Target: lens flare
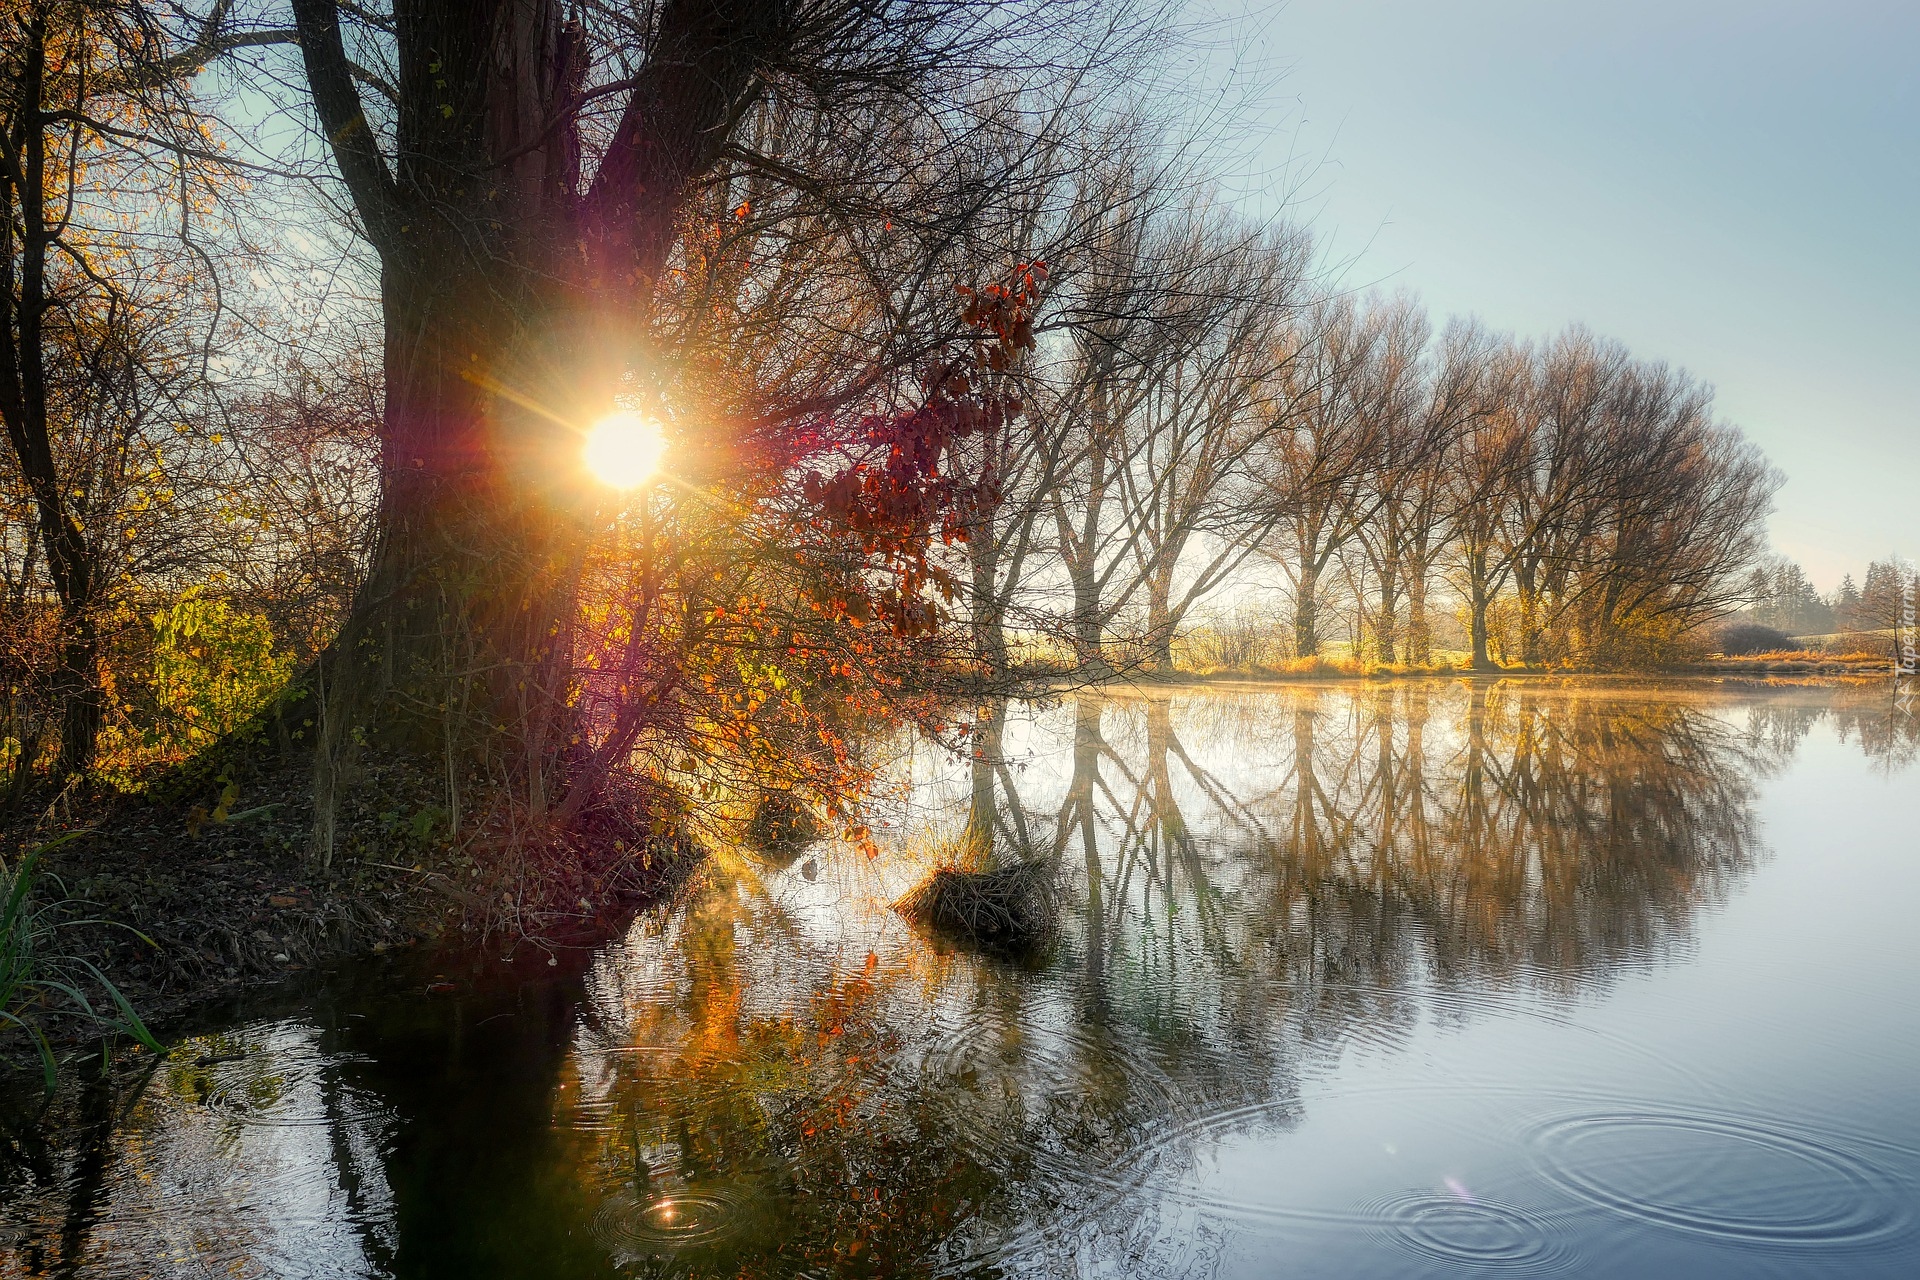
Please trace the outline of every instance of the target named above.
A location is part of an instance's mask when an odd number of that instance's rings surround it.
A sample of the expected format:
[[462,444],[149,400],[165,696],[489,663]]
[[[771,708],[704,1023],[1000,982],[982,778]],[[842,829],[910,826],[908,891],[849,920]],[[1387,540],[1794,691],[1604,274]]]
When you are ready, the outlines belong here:
[[658,423],[638,413],[622,411],[608,415],[595,424],[587,434],[583,456],[588,471],[602,484],[615,489],[631,489],[643,483],[654,474],[666,450],[666,442]]

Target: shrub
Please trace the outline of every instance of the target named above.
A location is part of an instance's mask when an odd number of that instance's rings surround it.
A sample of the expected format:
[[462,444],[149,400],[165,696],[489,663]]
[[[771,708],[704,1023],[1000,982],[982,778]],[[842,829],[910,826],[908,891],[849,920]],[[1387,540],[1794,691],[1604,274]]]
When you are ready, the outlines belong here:
[[149,768],[181,762],[241,725],[284,686],[292,670],[292,655],[276,652],[271,625],[263,615],[237,609],[225,600],[206,598],[197,587],[188,590],[169,609],[152,615],[153,639],[151,671],[143,693],[151,714],[140,717],[146,726],[136,731],[119,724],[109,725],[102,735],[99,754],[101,775],[123,787],[132,787]]
[[1761,653],[1785,651],[1793,647],[1791,637],[1776,629],[1752,623],[1743,623],[1724,627],[1719,636],[1720,651],[1727,656],[1743,656]]
[[1291,658],[1291,627],[1280,615],[1244,607],[1212,619],[1176,641],[1176,655],[1180,665],[1192,670],[1207,671],[1249,670],[1262,666],[1274,666]]

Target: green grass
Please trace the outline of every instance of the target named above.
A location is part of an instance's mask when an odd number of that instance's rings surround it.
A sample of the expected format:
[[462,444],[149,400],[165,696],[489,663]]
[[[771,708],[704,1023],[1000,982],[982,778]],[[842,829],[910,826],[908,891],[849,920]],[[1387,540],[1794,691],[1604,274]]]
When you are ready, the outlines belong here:
[[58,950],[60,930],[102,922],[71,917],[75,903],[58,877],[41,871],[40,858],[50,850],[82,833],[75,833],[29,851],[11,869],[0,862],[0,1035],[11,1029],[26,1034],[38,1052],[48,1093],[56,1086],[57,1064],[45,1023],[54,1016],[73,1017],[107,1031],[127,1035],[156,1052],[164,1051],[118,988],[90,961]]

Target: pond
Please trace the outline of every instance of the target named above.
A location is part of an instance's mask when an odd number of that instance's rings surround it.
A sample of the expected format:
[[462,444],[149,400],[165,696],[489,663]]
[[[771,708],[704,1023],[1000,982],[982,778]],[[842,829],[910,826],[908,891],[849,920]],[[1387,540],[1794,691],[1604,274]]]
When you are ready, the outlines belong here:
[[[228,1025],[192,1040],[0,1183],[0,1275],[197,1276],[1385,1276],[1438,1275],[1904,1276],[1920,1273],[1920,934],[1920,735],[1880,684],[1830,688],[1431,681],[1092,694],[1000,709],[977,760],[906,744],[875,823],[881,856],[823,843],[782,864],[724,850],[679,898],[580,962],[433,970],[430,957],[356,965],[316,991],[235,1011]],[[953,840],[991,825],[999,860],[1056,866],[1058,936],[1021,954],[989,954],[911,925],[889,906]]]

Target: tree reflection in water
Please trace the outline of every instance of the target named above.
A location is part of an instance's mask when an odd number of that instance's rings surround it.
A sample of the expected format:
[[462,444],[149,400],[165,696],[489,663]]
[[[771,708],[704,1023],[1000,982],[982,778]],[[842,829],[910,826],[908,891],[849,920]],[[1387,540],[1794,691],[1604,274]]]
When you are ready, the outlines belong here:
[[[1829,691],[1742,699],[1575,685],[1413,682],[1261,691],[1083,695],[1052,706],[988,707],[971,761],[910,752],[883,831],[911,834],[876,862],[823,846],[814,876],[724,852],[676,904],[641,919],[578,978],[497,984],[450,1003],[345,984],[301,1015],[255,1021],[184,1047],[131,1097],[82,1097],[83,1119],[38,1148],[25,1128],[10,1141],[0,1274],[410,1274],[636,1274],[873,1275],[1205,1272],[1224,1228],[1175,1188],[1224,1132],[1279,1132],[1302,1116],[1301,1081],[1351,1046],[1392,1047],[1423,1019],[1470,1020],[1511,988],[1553,1001],[1683,951],[1699,908],[1723,898],[1759,855],[1754,789],[1825,715],[1889,769],[1912,759],[1914,734]],[[1054,953],[1020,964],[975,955],[917,933],[887,907],[918,871],[913,852],[964,837],[1059,865],[1066,917]]]

